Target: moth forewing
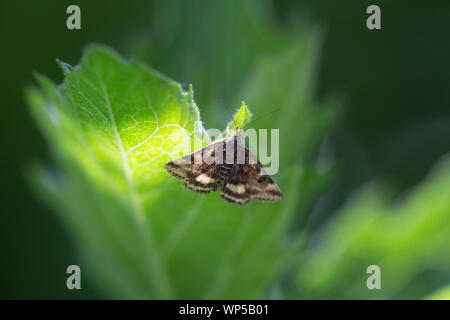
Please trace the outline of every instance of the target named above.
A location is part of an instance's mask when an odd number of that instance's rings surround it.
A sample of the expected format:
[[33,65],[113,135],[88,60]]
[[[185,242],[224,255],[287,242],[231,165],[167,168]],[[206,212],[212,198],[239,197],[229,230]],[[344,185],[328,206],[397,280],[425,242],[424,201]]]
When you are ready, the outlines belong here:
[[228,164],[233,165],[236,163],[235,160],[235,149],[236,141],[237,141],[234,135],[232,137],[225,140],[225,151],[224,149],[225,157],[225,161],[217,164]]
[[241,164],[245,164],[247,160],[246,161],[247,155],[246,157],[247,152],[247,148],[240,142],[242,141],[237,140],[236,149],[235,164],[239,165]]
[[209,165],[214,165],[223,163],[223,147],[224,149],[223,142],[225,141],[219,140],[219,141],[209,145],[209,146],[204,149],[208,148],[208,152],[203,153],[203,162]]

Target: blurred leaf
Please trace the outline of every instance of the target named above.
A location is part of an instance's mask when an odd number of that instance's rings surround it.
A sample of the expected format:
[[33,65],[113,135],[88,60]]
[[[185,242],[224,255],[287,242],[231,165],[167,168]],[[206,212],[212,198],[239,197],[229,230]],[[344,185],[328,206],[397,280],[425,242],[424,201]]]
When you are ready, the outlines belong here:
[[446,286],[434,292],[425,299],[434,300],[450,300],[450,286]]
[[325,130],[329,128],[335,121],[340,110],[335,102],[318,103],[314,100],[317,72],[317,65],[320,54],[322,40],[320,30],[316,29],[310,29],[303,32],[292,41],[280,52],[260,57],[245,80],[239,95],[245,98],[247,103],[257,116],[274,111],[276,112],[255,122],[254,126],[261,128],[272,127],[268,124],[276,123],[275,127],[280,128],[280,135],[281,163],[302,162],[310,161],[316,150]]
[[[307,298],[317,297],[334,299],[357,298],[422,298],[421,293],[429,292],[432,288],[417,281],[424,272],[435,272],[450,278],[450,252],[447,247],[449,241],[450,227],[450,160],[448,156],[435,168],[426,181],[396,201],[394,205],[389,205],[389,196],[385,186],[371,185],[351,197],[348,202],[328,224],[322,231],[316,234],[304,258],[305,262],[300,267],[297,277],[298,297]],[[368,265],[378,265],[381,269],[382,290],[368,290],[365,282],[369,276],[366,272]],[[406,288],[411,285],[421,286],[411,293]]]
[[[222,201],[217,194],[199,195],[183,188],[179,181],[170,177],[162,168],[166,162],[185,154],[189,136],[196,137],[195,150],[208,143],[198,139],[204,131],[198,110],[192,99],[192,90],[184,92],[180,85],[138,63],[125,61],[109,49],[102,47],[94,47],[87,50],[79,66],[72,68],[62,65],[66,78],[59,88],[43,77],[38,77],[41,89],[29,89],[27,96],[32,113],[49,143],[58,167],[58,171],[37,167],[30,174],[36,192],[55,209],[76,241],[88,274],[108,296],[122,298],[263,298],[279,280],[302,241],[300,232],[286,239],[286,230],[295,216],[302,198],[303,166],[292,158],[283,161],[282,174],[277,178],[286,198],[279,203],[252,203],[244,207],[236,207]],[[301,56],[294,61],[286,60],[284,49],[275,57],[282,69],[300,75],[302,66],[311,64]],[[244,103],[234,117],[235,125],[244,126],[250,120],[250,112]],[[301,106],[306,120],[310,111],[319,117],[321,109],[311,110],[306,103]],[[298,105],[291,101],[282,112],[295,112]],[[307,52],[311,48],[300,44],[315,37],[293,43]],[[291,87],[280,84],[278,89],[288,93]],[[291,126],[287,129],[295,136],[296,126]],[[260,86],[260,94],[264,95],[268,88]],[[287,70],[282,61],[291,66]],[[269,91],[267,99],[274,99]],[[321,124],[324,128],[328,120]]]
[[235,132],[237,128],[239,128],[243,129],[249,122],[251,118],[251,114],[246,105],[245,102],[242,102],[241,106],[238,110],[234,115],[232,121],[231,121],[227,124],[226,131],[226,136],[230,136]]

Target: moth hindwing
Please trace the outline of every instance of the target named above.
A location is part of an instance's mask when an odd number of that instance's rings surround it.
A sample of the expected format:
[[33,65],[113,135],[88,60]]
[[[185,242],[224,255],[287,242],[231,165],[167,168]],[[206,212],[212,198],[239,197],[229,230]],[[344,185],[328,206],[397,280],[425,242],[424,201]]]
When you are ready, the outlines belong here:
[[243,205],[252,200],[275,201],[281,200],[283,196],[279,188],[266,172],[261,164],[251,152],[240,141],[236,133],[232,137],[216,141],[205,147],[191,154],[167,163],[164,168],[171,174],[177,178],[183,180],[185,187],[199,193],[208,193],[220,189],[222,190],[220,196],[225,200],[232,203]]

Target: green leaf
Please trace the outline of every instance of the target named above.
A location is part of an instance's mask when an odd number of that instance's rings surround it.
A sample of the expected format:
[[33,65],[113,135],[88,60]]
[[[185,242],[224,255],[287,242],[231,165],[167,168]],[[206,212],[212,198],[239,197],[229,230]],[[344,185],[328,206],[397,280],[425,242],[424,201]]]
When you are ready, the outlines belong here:
[[[448,249],[450,238],[450,175],[450,157],[446,156],[425,181],[391,204],[391,196],[385,185],[372,184],[356,193],[319,233],[323,237],[314,239],[314,250],[309,250],[297,274],[297,298],[359,299],[366,298],[420,299],[419,293],[434,290],[430,284],[420,281],[424,274],[439,274],[446,277],[450,276],[450,253]],[[378,265],[381,270],[381,290],[368,290],[365,282],[369,276],[366,272],[368,265]]]
[[234,115],[231,121],[227,124],[226,131],[226,136],[228,137],[232,135],[238,128],[242,129],[246,127],[246,126],[249,122],[251,118],[251,114],[244,101],[243,101],[240,108],[237,111]]
[[[30,170],[30,178],[37,194],[53,207],[75,241],[81,258],[79,263],[84,271],[109,297],[124,298],[264,298],[286,270],[303,241],[301,232],[290,236],[286,232],[303,202],[304,167],[295,161],[284,162],[281,172],[275,177],[286,197],[279,203],[252,203],[244,207],[233,206],[220,199],[218,193],[200,195],[185,189],[180,181],[169,176],[162,167],[166,162],[203,147],[210,142],[200,121],[200,113],[193,100],[192,87],[187,93],[175,82],[137,62],[125,60],[106,47],[90,47],[85,53],[80,65],[73,68],[62,65],[66,78],[59,88],[42,76],[37,76],[41,89],[31,88],[26,92],[31,112],[48,142],[57,165],[57,170],[37,166]],[[244,103],[234,117],[233,125],[245,126],[250,119],[250,112]],[[276,58],[279,62],[285,54],[283,49]],[[194,136],[193,146],[186,143]],[[282,85],[280,89],[288,92],[289,88]],[[308,113],[308,107],[304,105],[304,114]],[[300,59],[300,64],[310,63]],[[261,87],[261,95],[267,88]],[[289,107],[295,109],[293,102]]]

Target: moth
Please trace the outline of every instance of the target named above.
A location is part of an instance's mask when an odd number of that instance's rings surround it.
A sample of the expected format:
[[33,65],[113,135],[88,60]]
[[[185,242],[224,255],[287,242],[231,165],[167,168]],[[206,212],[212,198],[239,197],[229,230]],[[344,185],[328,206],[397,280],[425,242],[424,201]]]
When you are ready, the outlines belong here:
[[283,196],[279,188],[266,172],[256,157],[244,144],[244,139],[241,130],[237,130],[231,137],[215,141],[203,148],[188,155],[167,163],[164,168],[175,177],[184,181],[184,186],[189,189],[201,193],[207,193],[221,189],[221,198],[228,202],[240,205],[245,205],[251,200],[274,201],[282,200]]

